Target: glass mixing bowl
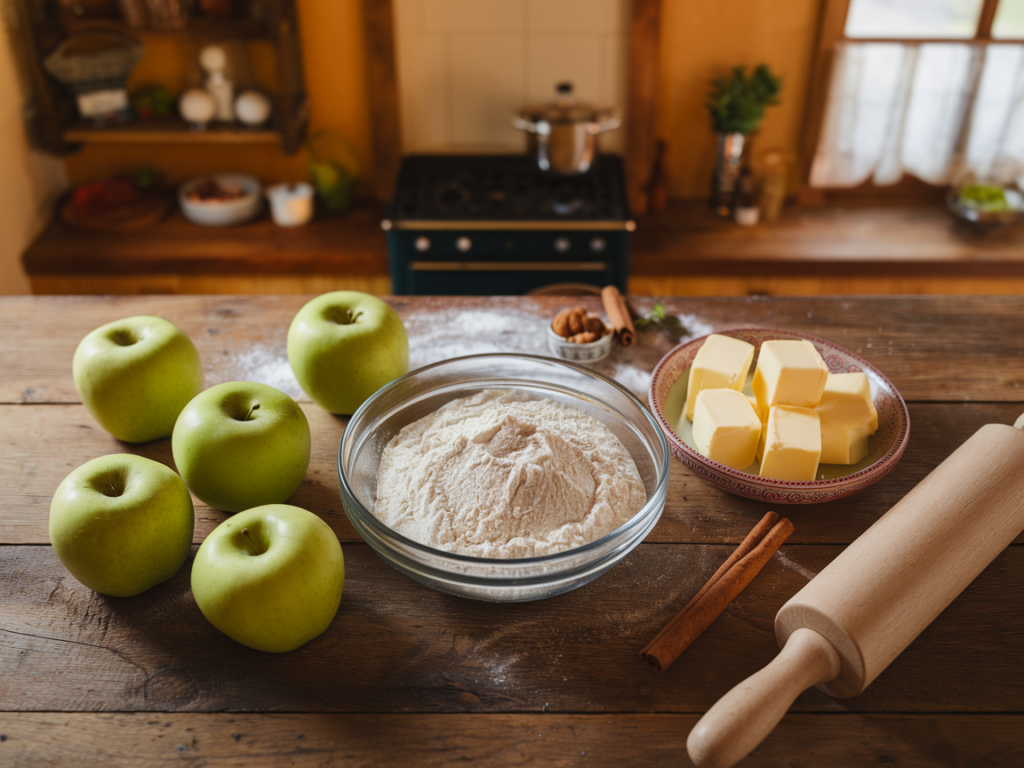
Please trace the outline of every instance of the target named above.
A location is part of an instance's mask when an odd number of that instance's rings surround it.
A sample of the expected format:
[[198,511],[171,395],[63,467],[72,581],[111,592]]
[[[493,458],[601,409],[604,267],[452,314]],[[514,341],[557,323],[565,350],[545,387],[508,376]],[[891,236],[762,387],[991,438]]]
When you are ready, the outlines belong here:
[[[451,359],[413,371],[382,388],[360,407],[346,426],[339,450],[338,467],[342,500],[347,516],[363,540],[396,570],[427,586],[464,597],[502,602],[544,599],[576,588],[600,576],[620,561],[644,539],[659,519],[667,496],[670,454],[667,441],[651,414],[633,394],[612,380],[577,364],[542,357],[514,354],[484,354]],[[604,424],[619,438],[635,462],[649,499],[640,511],[618,529],[584,546],[551,555],[517,559],[491,559],[462,555],[431,548],[396,533],[373,516],[380,455],[390,440],[405,426],[456,399],[487,389],[507,389],[547,397],[577,408]]]

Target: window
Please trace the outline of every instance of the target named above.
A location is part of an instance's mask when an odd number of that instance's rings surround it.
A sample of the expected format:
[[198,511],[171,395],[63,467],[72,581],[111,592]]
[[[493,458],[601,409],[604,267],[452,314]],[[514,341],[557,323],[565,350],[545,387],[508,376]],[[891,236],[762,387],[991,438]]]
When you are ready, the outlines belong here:
[[817,128],[808,178],[811,187],[827,189],[856,187],[866,182],[881,186],[894,185],[908,175],[932,185],[947,185],[969,175],[1007,183],[1024,176],[1024,0],[827,0],[817,66],[829,64],[827,81],[819,85],[817,101],[812,90],[812,122]]

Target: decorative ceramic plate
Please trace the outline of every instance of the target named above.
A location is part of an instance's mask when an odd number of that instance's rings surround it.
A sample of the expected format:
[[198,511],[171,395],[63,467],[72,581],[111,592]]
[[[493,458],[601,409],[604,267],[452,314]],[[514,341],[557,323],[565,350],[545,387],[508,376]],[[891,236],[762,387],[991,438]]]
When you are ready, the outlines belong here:
[[689,370],[698,351],[707,337],[701,337],[676,347],[661,360],[654,371],[649,392],[649,400],[653,414],[667,437],[672,454],[701,478],[737,495],[773,503],[804,504],[829,501],[861,491],[884,477],[893,469],[904,452],[909,436],[910,420],[906,405],[893,384],[873,365],[851,351],[819,337],[794,332],[763,328],[739,328],[717,332],[754,344],[755,356],[744,392],[751,394],[750,385],[761,343],[770,339],[809,340],[821,355],[831,373],[864,372],[867,376],[879,420],[878,430],[869,439],[868,455],[855,465],[819,465],[819,479],[812,481],[785,481],[760,477],[758,462],[743,470],[736,470],[707,458],[697,451],[693,442],[691,422],[682,415],[686,400]]

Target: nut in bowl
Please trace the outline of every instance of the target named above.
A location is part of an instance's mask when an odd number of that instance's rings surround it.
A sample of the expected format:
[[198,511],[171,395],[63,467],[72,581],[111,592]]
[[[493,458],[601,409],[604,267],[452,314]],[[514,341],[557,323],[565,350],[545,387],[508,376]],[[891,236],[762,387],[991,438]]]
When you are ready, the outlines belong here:
[[596,315],[588,314],[581,306],[561,311],[548,327],[548,345],[553,355],[565,360],[581,363],[592,363],[604,359],[610,353],[613,336],[611,329]]
[[220,227],[234,226],[248,222],[259,214],[262,207],[261,186],[258,180],[250,176],[239,174],[213,174],[215,175],[194,178],[181,185],[178,195],[180,207],[186,219],[201,226]]
[[[866,456],[853,465],[820,465],[815,480],[782,480],[759,476],[756,466],[736,469],[708,458],[697,450],[690,420],[685,417],[689,371],[707,336],[677,346],[661,360],[654,371],[649,392],[649,400],[653,414],[668,438],[672,454],[701,478],[730,492],[749,498],[776,503],[805,504],[834,500],[863,490],[887,475],[900,459],[908,441],[910,422],[906,405],[893,384],[873,365],[849,350],[818,337],[788,331],[760,328],[741,328],[722,331],[723,335],[742,340],[754,346],[755,357],[751,367],[753,372],[763,342],[778,340],[807,340],[818,351],[830,374],[862,372],[866,375],[878,422],[877,430],[868,439]],[[750,392],[750,375],[744,391]]]

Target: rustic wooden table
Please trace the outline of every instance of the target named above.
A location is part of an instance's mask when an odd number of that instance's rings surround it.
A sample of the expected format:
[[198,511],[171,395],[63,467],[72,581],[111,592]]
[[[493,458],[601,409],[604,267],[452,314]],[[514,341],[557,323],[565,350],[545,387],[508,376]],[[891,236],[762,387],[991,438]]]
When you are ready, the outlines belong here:
[[[218,633],[200,614],[189,593],[189,564],[172,580],[134,599],[112,599],[95,594],[70,577],[47,543],[50,495],[69,470],[96,456],[128,450],[171,463],[169,440],[138,446],[122,445],[100,429],[78,401],[71,377],[71,355],[83,334],[104,322],[134,314],[159,314],[178,324],[197,343],[210,385],[235,378],[262,381],[301,397],[285,358],[285,332],[303,297],[212,297],[10,298],[0,299],[0,488],[0,766],[136,766],[177,763],[198,766],[443,765],[460,763],[540,765],[686,765],[684,741],[695,721],[728,689],[769,662],[778,650],[771,623],[781,605],[983,423],[1011,423],[1024,408],[1024,298],[663,299],[692,337],[738,324],[765,325],[817,334],[861,353],[888,375],[908,401],[912,422],[910,445],[895,472],[860,495],[821,506],[781,509],[797,526],[792,537],[726,613],[663,675],[643,665],[637,653],[709,576],[768,507],[712,488],[673,460],[668,504],[650,538],[607,575],[569,594],[536,603],[502,605],[474,602],[431,591],[397,574],[359,541],[340,507],[335,466],[344,421],[301,399],[313,430],[313,459],[305,482],[291,501],[323,516],[343,542],[347,568],[343,604],[329,631],[300,650],[280,656],[250,651]],[[1024,762],[1024,540],[1018,538],[860,697],[837,701],[814,689],[802,695],[776,730],[742,765],[1011,766]],[[492,351],[544,352],[543,327],[565,299],[400,299],[392,300],[409,328],[414,366],[459,354]],[[653,367],[674,342],[662,332],[647,332],[633,348],[619,349],[598,368],[643,394]],[[226,515],[197,504],[196,544]]]

